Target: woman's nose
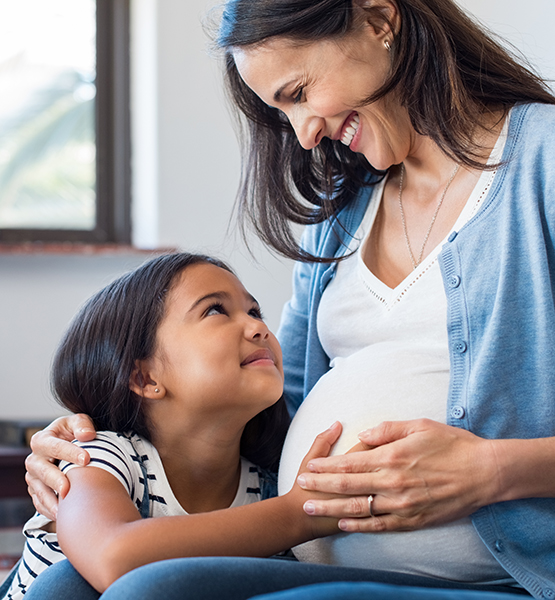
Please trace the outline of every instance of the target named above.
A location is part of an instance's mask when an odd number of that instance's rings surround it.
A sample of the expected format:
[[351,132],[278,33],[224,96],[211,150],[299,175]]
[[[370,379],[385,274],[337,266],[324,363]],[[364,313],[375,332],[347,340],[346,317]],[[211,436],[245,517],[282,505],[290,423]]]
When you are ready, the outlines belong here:
[[322,118],[307,112],[309,111],[303,107],[296,110],[294,109],[289,117],[290,122],[294,130],[300,144],[305,150],[311,150],[319,144],[324,134],[324,130],[325,124]]

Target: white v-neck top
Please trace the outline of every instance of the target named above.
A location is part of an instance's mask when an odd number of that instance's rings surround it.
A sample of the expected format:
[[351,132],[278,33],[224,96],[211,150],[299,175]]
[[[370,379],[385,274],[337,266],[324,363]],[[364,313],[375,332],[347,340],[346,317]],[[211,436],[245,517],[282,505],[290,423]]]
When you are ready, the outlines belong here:
[[[318,333],[323,347],[331,360],[331,370],[322,377],[301,405],[288,434],[280,467],[280,494],[290,489],[301,460],[316,435],[339,419],[343,425],[343,433],[332,454],[343,453],[358,442],[357,433],[386,420],[405,420],[425,417],[445,423],[450,372],[447,330],[447,303],[438,261],[439,252],[444,242],[440,243],[400,285],[392,290],[376,277],[363,262],[364,249],[381,201],[384,185],[383,181],[375,190],[366,215],[351,245],[354,254],[337,265],[336,275],[324,291],[318,313]],[[446,525],[413,532],[370,534],[342,534],[301,545],[294,550],[298,558],[305,561],[403,572],[464,582],[513,582],[479,538],[468,517]],[[484,170],[452,230],[458,230],[476,213],[491,187],[495,172]],[[492,163],[500,160],[506,138],[506,125],[490,157]]]

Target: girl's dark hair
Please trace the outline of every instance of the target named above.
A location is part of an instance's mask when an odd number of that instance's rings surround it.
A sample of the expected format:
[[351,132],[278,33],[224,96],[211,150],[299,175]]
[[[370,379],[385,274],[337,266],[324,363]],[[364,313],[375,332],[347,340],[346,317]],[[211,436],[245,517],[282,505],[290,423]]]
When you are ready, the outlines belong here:
[[[293,129],[282,112],[264,104],[240,78],[232,53],[234,48],[253,46],[279,35],[300,43],[326,39],[340,39],[356,27],[354,0],[228,0],[225,5],[217,44],[225,50],[225,75],[228,92],[235,106],[246,118],[243,170],[238,207],[242,225],[250,223],[262,240],[283,255],[296,260],[320,260],[299,248],[291,227],[292,223],[307,225],[321,222],[336,214],[357,195],[361,187],[377,180],[368,176],[375,171],[362,155],[355,154],[339,142],[325,138],[313,150],[304,150],[297,141]],[[450,157],[467,166],[484,169],[482,150],[474,141],[476,126],[483,126],[485,113],[493,110],[506,112],[518,102],[555,103],[555,98],[542,79],[521,64],[477,25],[451,0],[394,0],[400,14],[400,29],[392,44],[390,73],[382,87],[365,100],[370,104],[394,90],[408,111],[413,126],[418,133],[428,136]],[[388,22],[381,8],[371,6],[365,8],[367,20],[378,28]]]
[[[129,382],[137,360],[144,360],[152,356],[155,350],[157,329],[165,313],[165,299],[178,275],[187,268],[196,264],[211,264],[232,273],[227,264],[208,256],[184,253],[160,255],[135,270],[117,279],[89,299],[71,323],[54,357],[51,382],[53,394],[60,404],[75,413],[85,413],[91,417],[97,429],[118,432],[133,431],[151,441],[151,427],[143,403],[143,398],[129,389]],[[283,398],[248,421],[241,440],[241,454],[259,466],[276,470],[289,421],[288,413]]]

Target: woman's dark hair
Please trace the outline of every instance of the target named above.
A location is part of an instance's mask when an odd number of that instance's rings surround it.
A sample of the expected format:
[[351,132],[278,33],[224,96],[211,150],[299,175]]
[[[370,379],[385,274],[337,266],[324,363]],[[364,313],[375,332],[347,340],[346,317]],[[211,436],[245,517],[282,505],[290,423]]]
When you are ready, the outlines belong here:
[[[358,26],[355,17],[356,0],[228,0],[225,5],[217,44],[225,50],[225,73],[227,89],[234,105],[247,119],[242,180],[238,198],[239,215],[243,226],[248,222],[263,241],[283,255],[296,260],[319,260],[300,249],[291,228],[292,223],[307,225],[321,222],[338,213],[369,181],[369,173],[376,172],[362,155],[355,154],[339,142],[325,138],[313,150],[304,150],[297,141],[293,129],[282,112],[264,104],[240,78],[232,53],[234,48],[254,46],[278,35],[300,43],[326,39],[340,39]],[[394,0],[400,14],[400,29],[392,43],[390,73],[382,87],[365,100],[368,105],[394,90],[408,111],[413,126],[418,133],[428,136],[450,157],[467,166],[484,169],[482,150],[474,141],[474,133],[488,112],[501,110],[504,114],[515,104],[521,102],[555,103],[555,98],[543,80],[515,59],[475,23],[451,0]],[[368,22],[380,28],[388,21],[381,7],[370,5],[364,8]]]
[[[143,403],[143,398],[130,390],[129,381],[137,360],[145,360],[155,353],[157,329],[165,313],[165,300],[177,277],[185,269],[196,264],[212,264],[229,272],[233,272],[225,263],[204,255],[178,253],[163,255],[150,260],[135,270],[117,279],[89,299],[71,323],[54,357],[51,382],[53,394],[60,404],[75,413],[85,413],[91,417],[97,429],[118,432],[133,431],[151,441],[151,427]],[[289,421],[289,417],[283,397],[278,402],[260,413],[247,423],[241,441],[241,454],[259,466],[276,470]]]

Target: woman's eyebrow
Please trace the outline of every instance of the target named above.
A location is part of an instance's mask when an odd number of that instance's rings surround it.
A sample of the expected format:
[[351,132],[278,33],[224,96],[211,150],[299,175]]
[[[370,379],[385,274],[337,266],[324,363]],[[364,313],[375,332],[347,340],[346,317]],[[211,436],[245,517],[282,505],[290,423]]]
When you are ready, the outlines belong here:
[[295,82],[295,80],[291,80],[279,87],[275,92],[273,97],[274,101],[279,102],[281,99],[281,95],[286,88],[290,85]]

